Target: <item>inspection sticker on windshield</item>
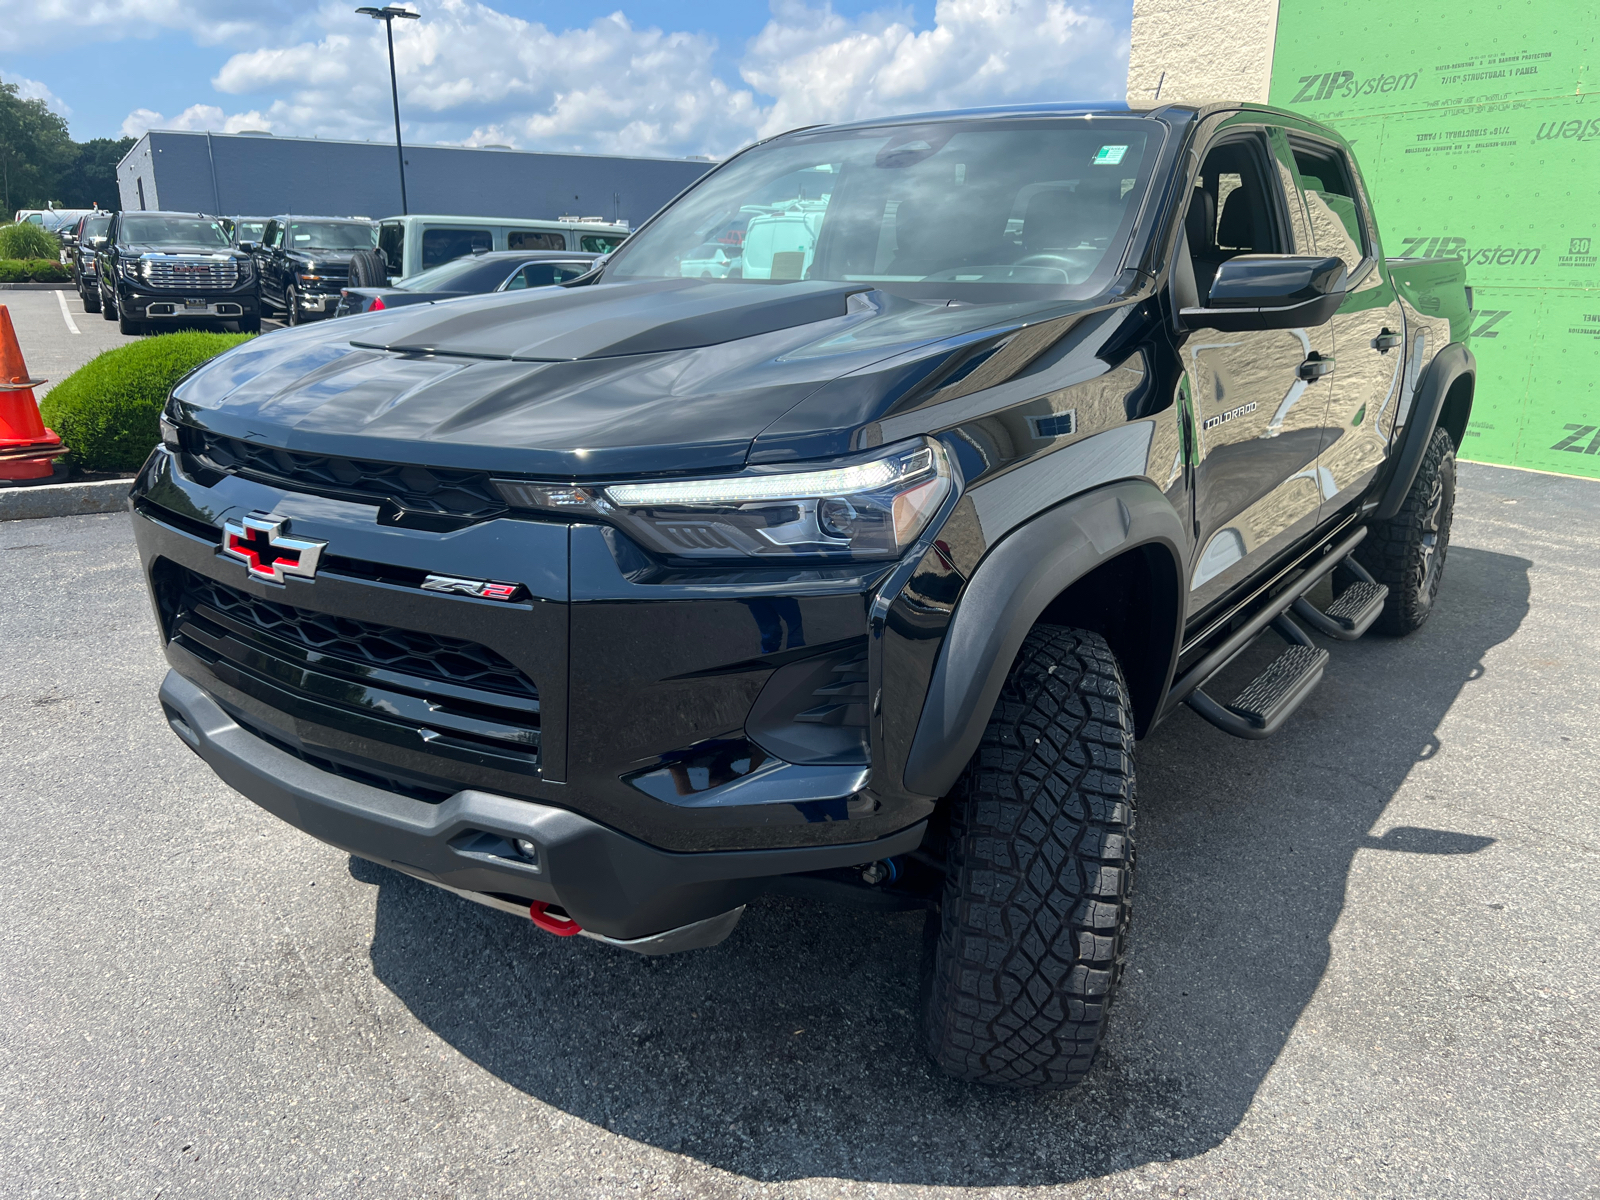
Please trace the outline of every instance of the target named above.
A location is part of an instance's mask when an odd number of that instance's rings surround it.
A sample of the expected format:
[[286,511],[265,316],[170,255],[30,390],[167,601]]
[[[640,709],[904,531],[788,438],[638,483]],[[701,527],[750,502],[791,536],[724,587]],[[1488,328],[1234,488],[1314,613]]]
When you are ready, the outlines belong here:
[[1106,145],[1099,148],[1092,161],[1093,165],[1117,165],[1121,163],[1129,147],[1125,145]]

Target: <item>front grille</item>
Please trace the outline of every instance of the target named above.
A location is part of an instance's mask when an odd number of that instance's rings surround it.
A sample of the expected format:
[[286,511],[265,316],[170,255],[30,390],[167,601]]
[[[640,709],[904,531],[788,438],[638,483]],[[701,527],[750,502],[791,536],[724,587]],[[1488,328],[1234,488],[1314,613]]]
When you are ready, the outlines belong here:
[[196,429],[183,430],[184,449],[205,464],[229,474],[244,474],[286,489],[324,493],[343,498],[358,498],[381,504],[387,502],[406,511],[467,520],[485,520],[508,512],[507,505],[493,488],[488,473],[388,463],[304,453],[268,447]]
[[225,290],[234,288],[238,281],[238,265],[234,259],[216,259],[171,257],[146,259],[144,263],[144,280],[152,286],[180,290]]
[[468,641],[309,611],[290,605],[259,599],[232,587],[188,571],[184,595],[189,607],[209,608],[255,630],[282,638],[365,671],[373,668],[536,700],[538,692],[531,680],[495,651]]
[[364,762],[374,776],[392,777],[381,746],[387,744],[411,753],[396,760],[443,779],[455,774],[445,762],[523,775],[535,774],[539,763],[540,709],[537,687],[520,669],[493,650],[470,641],[327,614],[257,597],[166,561],[159,563],[153,579],[170,643],[199,662],[229,688],[287,716],[286,729],[313,726],[333,731],[332,745],[344,745],[343,768],[359,770]]

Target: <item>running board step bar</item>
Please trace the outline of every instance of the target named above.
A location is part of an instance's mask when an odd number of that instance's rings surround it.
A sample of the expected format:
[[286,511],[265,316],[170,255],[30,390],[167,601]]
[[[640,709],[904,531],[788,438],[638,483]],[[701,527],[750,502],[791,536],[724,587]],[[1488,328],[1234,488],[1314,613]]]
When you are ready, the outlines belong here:
[[1245,739],[1263,739],[1275,733],[1322,679],[1329,657],[1328,651],[1313,645],[1308,636],[1285,615],[1279,615],[1270,625],[1288,644],[1286,651],[1276,659],[1229,704],[1220,704],[1198,687],[1189,695],[1186,702],[1199,715],[1226,733]]
[[[1323,550],[1293,584],[1266,603],[1229,636],[1175,680],[1169,692],[1164,711],[1169,712],[1180,703],[1187,703],[1196,713],[1228,734],[1249,739],[1266,738],[1277,730],[1321,680],[1328,658],[1287,615],[1313,586],[1343,563],[1357,576],[1358,584],[1346,589],[1325,614],[1311,608],[1317,619],[1309,622],[1321,630],[1323,621],[1343,630],[1342,619],[1363,633],[1381,611],[1383,596],[1360,586],[1373,581],[1350,555],[1369,532],[1362,526]],[[1222,705],[1199,689],[1243,652],[1270,624],[1290,647],[1229,705]],[[1349,632],[1332,635],[1348,639]]]
[[1292,607],[1294,613],[1320,632],[1338,640],[1353,641],[1361,638],[1381,614],[1390,590],[1375,580],[1351,555],[1342,564],[1357,580],[1342,591],[1326,611],[1317,610],[1304,595],[1298,596]]

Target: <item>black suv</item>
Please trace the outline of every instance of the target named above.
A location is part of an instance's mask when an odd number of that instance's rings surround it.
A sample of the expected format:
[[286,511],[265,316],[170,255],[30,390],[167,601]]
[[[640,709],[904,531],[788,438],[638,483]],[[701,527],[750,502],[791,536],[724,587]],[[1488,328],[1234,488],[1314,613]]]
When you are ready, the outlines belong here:
[[378,225],[363,218],[308,217],[285,215],[269,220],[254,253],[260,268],[263,303],[284,312],[287,323],[292,326],[309,319],[331,316],[349,279],[350,259],[360,252],[376,249]]
[[[1033,1087],[1073,1084],[1090,1068],[1122,965],[1134,855],[1134,740],[1184,703],[1229,735],[1270,736],[1324,676],[1331,642],[1422,626],[1440,586],[1475,367],[1463,345],[1469,304],[1459,260],[1388,260],[1350,149],[1334,132],[1278,109],[1221,105],[1134,113],[1065,106],[927,116],[798,131],[756,145],[709,173],[587,276],[560,287],[359,316],[237,347],[180,383],[132,497],[134,524],[170,665],[159,699],[175,732],[245,796],[328,843],[563,934],[653,954],[716,944],[764,889],[930,911],[925,1043],[940,1067],[965,1079]],[[1286,649],[1229,701],[1218,673],[1270,628]]]
[[82,217],[76,227],[68,250],[69,266],[73,283],[87,312],[91,313],[100,311],[99,284],[96,262],[98,251],[106,245],[113,213],[91,213]]
[[195,212],[120,212],[112,220],[105,245],[97,252],[98,306],[105,320],[118,320],[122,334],[133,336],[166,326],[234,327],[243,332],[259,332],[261,315],[256,272],[250,255],[231,247],[227,231],[217,219]]

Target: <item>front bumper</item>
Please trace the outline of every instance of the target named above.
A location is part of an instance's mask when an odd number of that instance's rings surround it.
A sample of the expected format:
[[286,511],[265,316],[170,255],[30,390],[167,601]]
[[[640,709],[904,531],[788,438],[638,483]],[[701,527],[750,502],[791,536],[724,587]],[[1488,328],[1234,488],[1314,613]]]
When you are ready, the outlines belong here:
[[[260,312],[259,300],[254,288],[222,292],[201,291],[192,293],[158,292],[139,290],[122,281],[117,287],[117,303],[119,311],[131,319],[156,321],[169,320],[237,321],[258,316]],[[201,300],[202,306],[192,306],[189,301]]]
[[[584,930],[631,949],[651,954],[711,944],[732,929],[736,911],[776,876],[854,865],[909,852],[920,844],[926,827],[922,823],[875,842],[785,849],[682,853],[660,850],[565,809],[473,790],[462,790],[436,805],[325,772],[240,727],[208,693],[172,670],[161,687],[161,704],[173,729],[227,783],[277,817],[335,847],[427,881],[508,907],[537,900],[563,908]],[[537,847],[531,858],[515,850],[519,838]]]
[[339,292],[326,293],[300,290],[297,285],[296,300],[301,311],[308,314],[323,313],[330,314],[334,312],[340,300]]

